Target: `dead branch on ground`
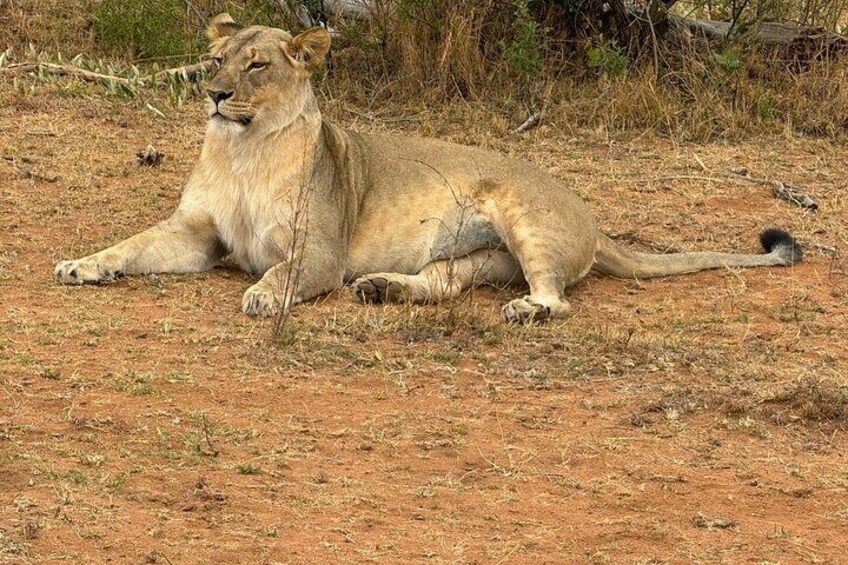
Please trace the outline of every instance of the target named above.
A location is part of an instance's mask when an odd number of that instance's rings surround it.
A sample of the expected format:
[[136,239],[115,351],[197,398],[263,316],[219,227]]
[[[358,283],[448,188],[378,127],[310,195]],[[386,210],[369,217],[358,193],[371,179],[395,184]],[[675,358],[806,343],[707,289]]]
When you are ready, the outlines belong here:
[[774,193],[777,197],[788,201],[801,207],[814,211],[818,209],[818,205],[817,201],[807,194],[800,192],[794,187],[782,181],[758,178],[750,176],[746,167],[732,168],[731,170],[737,178],[759,184],[770,185]]
[[27,63],[19,63],[11,64],[4,68],[0,69],[0,72],[27,72],[42,69],[61,76],[73,76],[89,82],[94,82],[109,81],[119,84],[129,85],[131,81],[126,78],[89,71],[81,68],[69,65],[63,65],[51,63],[31,62]]
[[[807,70],[813,61],[818,60],[834,59],[848,54],[848,37],[828,30],[824,28],[778,22],[761,22],[753,26],[750,31],[750,36],[764,47],[780,54],[785,61],[792,62],[799,70]],[[690,19],[670,12],[667,17],[669,23],[673,26],[710,39],[721,41],[735,38],[740,35],[740,30],[735,21],[727,22],[699,19]]]
[[541,122],[541,113],[537,112],[533,112],[520,126],[510,131],[511,134],[520,134],[525,132],[533,128],[538,126]]
[[[42,69],[53,74],[64,76],[72,76],[88,82],[110,82],[123,85],[130,85],[133,81],[127,78],[95,72],[70,65],[40,62],[13,63],[1,69],[0,72],[22,72],[35,71]],[[174,68],[165,69],[152,74],[153,83],[161,82],[171,77],[178,76],[187,81],[196,81],[202,72],[211,67],[211,60]],[[139,79],[138,83],[145,84],[145,79]]]

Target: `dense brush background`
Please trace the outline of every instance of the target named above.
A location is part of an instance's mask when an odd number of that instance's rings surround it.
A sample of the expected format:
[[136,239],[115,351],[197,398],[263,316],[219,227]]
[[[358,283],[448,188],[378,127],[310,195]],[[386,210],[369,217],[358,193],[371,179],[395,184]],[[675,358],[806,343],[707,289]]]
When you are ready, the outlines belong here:
[[[688,140],[706,140],[752,133],[789,132],[815,136],[842,137],[847,129],[845,64],[837,59],[813,60],[801,69],[779,53],[762,49],[746,31],[762,21],[779,21],[818,26],[838,33],[846,22],[848,0],[717,0],[674,3],[673,11],[679,15],[737,22],[740,32],[734,41],[710,42],[681,30],[667,28],[628,44],[593,25],[600,2],[589,0],[375,0],[367,17],[330,17],[330,25],[338,32],[328,70],[333,80],[320,82],[324,95],[359,102],[371,108],[400,103],[405,106],[474,103],[508,127],[519,124],[529,112],[539,111],[562,127],[640,133],[650,130]],[[149,0],[0,1],[0,44],[69,58],[79,53],[144,68],[153,65],[163,67],[202,59],[205,51],[204,27],[210,17],[226,10],[243,24],[266,24],[295,31],[304,27],[303,13],[321,14],[321,1],[309,0],[300,8],[290,1]]]

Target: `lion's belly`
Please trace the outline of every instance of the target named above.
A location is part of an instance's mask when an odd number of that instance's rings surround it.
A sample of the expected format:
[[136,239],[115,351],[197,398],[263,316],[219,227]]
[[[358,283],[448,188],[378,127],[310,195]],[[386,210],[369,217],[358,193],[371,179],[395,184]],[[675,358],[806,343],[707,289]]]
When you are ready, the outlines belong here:
[[499,247],[502,242],[494,228],[470,203],[458,204],[452,194],[449,198],[432,198],[432,192],[426,201],[404,200],[402,204],[382,201],[379,205],[364,208],[349,246],[345,277],[350,280],[369,273],[384,272],[415,274],[428,263],[466,255],[478,249]]

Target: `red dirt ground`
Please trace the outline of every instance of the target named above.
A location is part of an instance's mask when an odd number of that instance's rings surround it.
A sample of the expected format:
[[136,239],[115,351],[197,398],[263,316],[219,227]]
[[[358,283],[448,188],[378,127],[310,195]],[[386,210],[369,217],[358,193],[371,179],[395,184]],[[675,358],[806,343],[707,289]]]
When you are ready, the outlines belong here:
[[[593,276],[569,292],[574,316],[561,323],[529,328],[505,327],[497,319],[498,306],[520,290],[479,290],[456,305],[362,307],[340,292],[298,308],[284,339],[271,341],[269,325],[240,314],[240,296],[252,281],[230,266],[204,274],[131,278],[105,287],[62,288],[50,278],[54,261],[84,255],[151,225],[171,211],[202,143],[203,119],[199,100],[159,118],[139,103],[104,99],[95,87],[78,89],[42,84],[15,87],[9,79],[0,87],[0,560],[29,563],[288,563],[389,562],[476,563],[844,563],[848,530],[848,419],[846,267],[846,148],[838,143],[789,137],[733,144],[681,145],[656,137],[616,143],[597,131],[575,140],[550,123],[523,137],[506,137],[479,125],[479,116],[443,118],[433,110],[406,124],[407,130],[485,146],[538,162],[587,197],[604,227],[679,249],[755,250],[758,230],[774,224],[789,228],[808,244],[807,261],[794,268],[712,272],[640,283]],[[816,195],[822,208],[811,214],[774,198],[766,186],[739,182],[728,170],[745,164],[755,176],[785,180]],[[167,156],[159,168],[137,167],[134,154],[151,142]],[[327,112],[355,129],[384,129],[381,123],[351,122],[342,101],[330,101]]]

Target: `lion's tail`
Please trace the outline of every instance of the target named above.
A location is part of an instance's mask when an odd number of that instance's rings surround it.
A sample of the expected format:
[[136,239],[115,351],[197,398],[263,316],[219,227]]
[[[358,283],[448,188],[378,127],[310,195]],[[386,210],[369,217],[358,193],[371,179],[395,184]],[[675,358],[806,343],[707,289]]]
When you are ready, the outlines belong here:
[[778,229],[772,228],[761,232],[760,241],[766,252],[761,254],[740,254],[709,252],[694,252],[663,254],[651,254],[632,251],[617,244],[605,235],[599,235],[597,252],[593,269],[619,278],[646,278],[666,276],[717,268],[730,267],[789,266],[802,260],[802,250],[800,245],[788,232]]

